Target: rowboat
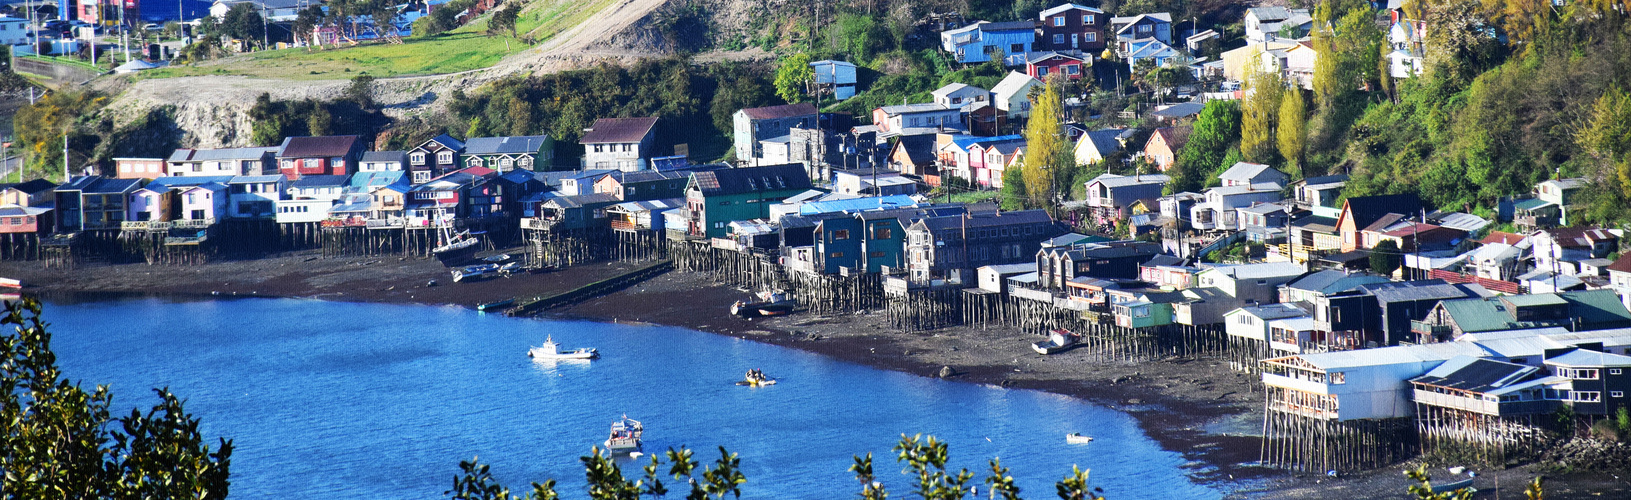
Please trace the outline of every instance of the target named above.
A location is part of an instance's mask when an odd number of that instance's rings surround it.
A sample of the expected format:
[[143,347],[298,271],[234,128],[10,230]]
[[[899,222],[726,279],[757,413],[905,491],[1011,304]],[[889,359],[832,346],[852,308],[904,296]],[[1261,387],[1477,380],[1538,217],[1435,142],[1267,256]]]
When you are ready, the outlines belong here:
[[1075,347],[1080,340],[1080,336],[1066,330],[1060,329],[1055,329],[1051,331],[1047,340],[1036,342],[1032,344],[1032,349],[1040,354],[1046,355],[1053,354],[1065,351]]
[[765,291],[757,294],[756,301],[744,301],[740,300],[734,303],[731,308],[731,313],[741,317],[764,316],[775,316],[789,314],[797,307],[797,301],[789,293],[782,291]]

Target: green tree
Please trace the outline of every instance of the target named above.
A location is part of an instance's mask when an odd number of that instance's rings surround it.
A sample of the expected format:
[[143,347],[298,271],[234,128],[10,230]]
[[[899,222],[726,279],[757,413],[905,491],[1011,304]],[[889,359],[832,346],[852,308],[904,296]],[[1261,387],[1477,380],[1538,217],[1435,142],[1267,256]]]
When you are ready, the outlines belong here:
[[1300,88],[1292,87],[1284,95],[1279,109],[1277,138],[1279,153],[1289,166],[1300,166],[1302,158],[1306,136],[1306,114],[1303,95]]
[[0,335],[0,430],[0,492],[5,498],[50,499],[95,498],[190,499],[224,499],[228,494],[231,441],[223,440],[213,452],[198,432],[199,420],[186,413],[181,400],[167,390],[157,389],[161,402],[145,413],[133,409],[129,417],[110,419],[111,393],[104,385],[89,391],[63,377],[50,346],[51,335],[42,319],[40,302],[31,299],[6,303],[0,323],[14,330]]
[[1040,93],[1035,96],[1030,116],[1023,133],[1026,140],[1026,152],[1022,167],[1022,176],[1031,207],[1050,207],[1055,193],[1058,170],[1066,165],[1059,162],[1069,146],[1062,133],[1061,123],[1062,105],[1059,90],[1059,78],[1051,77]]
[[1242,114],[1241,125],[1240,148],[1246,160],[1258,163],[1275,163],[1272,159],[1275,155],[1275,118],[1279,111],[1284,85],[1277,74],[1259,70],[1254,72],[1247,78],[1244,98],[1241,106]]
[[783,58],[777,71],[774,83],[777,95],[787,102],[795,103],[804,101],[806,96],[805,92],[807,87],[813,80],[814,74],[809,55],[804,53],[797,53]]
[[1383,240],[1375,245],[1371,250],[1369,261],[1371,271],[1377,274],[1385,276],[1390,275],[1401,266],[1402,256],[1399,246],[1392,240]]
[[1199,190],[1207,184],[1210,176],[1224,160],[1232,145],[1236,144],[1240,135],[1241,112],[1239,102],[1231,100],[1214,100],[1208,102],[1196,119],[1189,139],[1179,152],[1174,164],[1175,180],[1167,185],[1168,193]]
[[1023,175],[1023,168],[1005,168],[1002,175],[1002,186],[999,191],[999,203],[1002,210],[1024,210],[1027,206],[1028,196]]
[[221,22],[221,29],[224,34],[232,38],[248,41],[257,45],[263,45],[265,33],[265,24],[255,5],[247,2],[233,5],[228,11]]
[[508,34],[511,36],[516,36],[516,24],[520,7],[518,6],[511,6],[499,10],[494,13],[489,21],[488,30],[489,34]]

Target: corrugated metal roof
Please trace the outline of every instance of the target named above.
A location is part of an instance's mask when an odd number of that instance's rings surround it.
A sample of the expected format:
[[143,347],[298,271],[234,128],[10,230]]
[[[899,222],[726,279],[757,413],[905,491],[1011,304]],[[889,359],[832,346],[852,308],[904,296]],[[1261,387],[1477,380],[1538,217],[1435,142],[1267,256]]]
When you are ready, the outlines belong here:
[[1622,367],[1631,366],[1631,356],[1598,352],[1584,349],[1577,349],[1568,353],[1546,359],[1546,364],[1574,367]]
[[640,142],[647,134],[651,132],[658,120],[658,117],[637,117],[633,118],[600,118],[593,123],[590,130],[584,133],[578,142],[582,144],[605,143],[633,143]]
[[537,153],[542,149],[545,143],[549,140],[549,136],[521,136],[472,138],[464,143],[464,153],[468,155],[515,154]]
[[915,206],[916,202],[912,197],[904,195],[895,195],[891,196],[859,198],[853,199],[826,201],[815,201],[803,203],[799,208],[799,214],[804,215],[822,213],[845,212],[855,212],[869,210],[904,208]]

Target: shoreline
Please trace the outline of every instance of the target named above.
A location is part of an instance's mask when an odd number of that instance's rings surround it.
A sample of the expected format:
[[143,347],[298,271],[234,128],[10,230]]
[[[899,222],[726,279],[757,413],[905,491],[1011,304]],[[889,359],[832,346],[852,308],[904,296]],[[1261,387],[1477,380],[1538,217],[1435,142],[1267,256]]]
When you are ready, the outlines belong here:
[[[800,350],[875,368],[935,378],[944,366],[956,372],[947,380],[1060,394],[1133,416],[1143,433],[1167,450],[1182,455],[1193,482],[1216,487],[1229,498],[1397,498],[1409,483],[1399,472],[1405,464],[1333,478],[1255,467],[1260,443],[1261,401],[1251,376],[1230,370],[1221,359],[1170,358],[1138,362],[1097,360],[1083,350],[1040,357],[1027,347],[1036,337],[1000,328],[958,327],[909,334],[889,328],[881,311],[817,317],[808,313],[752,321],[728,314],[729,304],[746,293],[695,274],[670,272],[619,291],[548,311],[539,318],[665,325],[742,338]],[[297,252],[250,260],[228,260],[188,267],[100,264],[72,270],[46,270],[31,262],[0,262],[0,275],[22,279],[31,294],[96,300],[140,296],[206,300],[249,297],[302,298],[349,302],[473,306],[498,299],[563,291],[639,265],[623,263],[584,264],[549,273],[454,284],[440,262],[392,257],[316,258],[314,252]],[[1570,499],[1569,493],[1616,491],[1627,486],[1604,478],[1568,477],[1549,481],[1548,497]],[[1494,471],[1482,477],[1499,477],[1502,493],[1515,494],[1534,472],[1530,466]]]

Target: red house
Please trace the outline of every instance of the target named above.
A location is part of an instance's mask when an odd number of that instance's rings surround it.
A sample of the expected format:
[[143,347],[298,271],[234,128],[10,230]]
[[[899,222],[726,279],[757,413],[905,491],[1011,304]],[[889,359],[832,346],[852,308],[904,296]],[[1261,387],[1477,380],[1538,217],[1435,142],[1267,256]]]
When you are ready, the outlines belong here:
[[1085,57],[1078,53],[1060,52],[1035,52],[1027,55],[1026,70],[1028,75],[1039,80],[1045,80],[1049,75],[1060,74],[1069,79],[1080,79],[1087,67]]
[[1105,27],[1111,18],[1101,10],[1076,4],[1066,3],[1043,11],[1039,14],[1040,22],[1036,43],[1037,51],[1063,51],[1067,50],[1101,52],[1106,46]]
[[358,135],[345,136],[295,137],[286,138],[276,155],[280,174],[291,180],[296,180],[305,175],[349,175],[356,172],[358,158],[365,148],[365,144]]

